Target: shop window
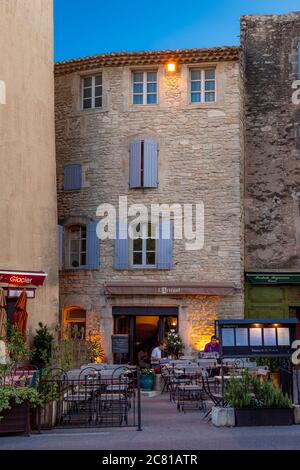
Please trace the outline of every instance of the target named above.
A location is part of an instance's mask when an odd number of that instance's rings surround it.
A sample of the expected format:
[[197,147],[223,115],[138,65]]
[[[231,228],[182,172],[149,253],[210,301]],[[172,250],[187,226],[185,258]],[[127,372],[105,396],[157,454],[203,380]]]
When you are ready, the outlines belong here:
[[130,188],[156,188],[158,185],[158,146],[156,142],[150,139],[140,139],[131,143],[130,147],[129,184]]
[[71,338],[86,339],[86,311],[80,307],[76,307],[72,306],[73,307],[67,307],[64,312],[64,334]]

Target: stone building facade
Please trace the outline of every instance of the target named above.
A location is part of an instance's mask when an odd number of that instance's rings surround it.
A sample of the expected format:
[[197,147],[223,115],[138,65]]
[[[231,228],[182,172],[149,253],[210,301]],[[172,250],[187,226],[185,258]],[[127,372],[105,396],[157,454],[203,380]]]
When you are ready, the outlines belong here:
[[300,310],[299,294],[300,280],[300,173],[299,169],[300,149],[299,141],[300,129],[300,101],[298,92],[300,85],[300,12],[285,15],[273,16],[246,16],[241,19],[242,70],[244,75],[245,104],[245,266],[247,279],[246,288],[246,315],[253,317],[280,317],[299,316]]
[[[243,147],[241,105],[242,88],[240,79],[239,48],[223,48],[160,52],[110,54],[55,64],[55,77],[58,211],[61,238],[60,305],[62,330],[68,322],[85,326],[86,333],[101,333],[107,360],[112,358],[111,334],[116,333],[129,333],[131,340],[131,361],[142,340],[136,336],[153,327],[153,317],[158,319],[157,327],[161,336],[167,328],[166,322],[171,321],[168,327],[178,324],[188,352],[202,349],[214,331],[214,320],[218,318],[242,318],[244,309],[243,285],[244,271],[243,248]],[[130,253],[125,265],[119,264],[116,240],[96,240],[93,234],[99,221],[96,210],[100,204],[108,203],[118,207],[120,196],[126,196],[128,204],[179,204],[204,203],[204,245],[202,249],[186,251],[185,240],[174,239],[169,245],[171,252],[170,265],[131,266]],[[157,181],[150,187],[138,187],[130,183],[133,146],[142,143],[142,158],[146,159],[146,148],[156,149]],[[168,72],[168,63],[173,63],[176,71]],[[141,178],[148,178],[146,165]],[[205,83],[214,80],[214,85]],[[84,252],[93,249],[93,254]],[[191,80],[199,83],[193,86]]]
[[7,298],[7,315],[11,318],[17,298],[23,287],[27,287],[29,298],[27,305],[28,315],[28,328],[31,336],[40,321],[55,329],[58,323],[58,274],[57,243],[57,208],[54,115],[53,40],[53,0],[2,0],[0,4],[0,154],[1,160],[0,183],[1,192],[0,211],[1,224],[0,245],[0,287],[4,288]]

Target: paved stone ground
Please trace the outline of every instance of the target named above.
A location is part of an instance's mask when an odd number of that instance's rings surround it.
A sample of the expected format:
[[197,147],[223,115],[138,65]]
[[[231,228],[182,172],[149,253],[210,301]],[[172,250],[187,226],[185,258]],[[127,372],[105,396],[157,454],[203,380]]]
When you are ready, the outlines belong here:
[[56,430],[39,435],[6,437],[0,438],[0,450],[22,450],[27,449],[46,450],[133,450],[137,449],[144,450],[200,450],[205,449],[209,450],[238,449],[250,450],[255,449],[271,449],[275,450],[292,449],[300,449],[300,426],[242,428],[217,428],[200,420],[202,416],[199,412],[178,413],[175,405],[170,403],[167,395],[150,398],[143,398],[143,432],[138,432],[133,429],[127,429],[69,430]]

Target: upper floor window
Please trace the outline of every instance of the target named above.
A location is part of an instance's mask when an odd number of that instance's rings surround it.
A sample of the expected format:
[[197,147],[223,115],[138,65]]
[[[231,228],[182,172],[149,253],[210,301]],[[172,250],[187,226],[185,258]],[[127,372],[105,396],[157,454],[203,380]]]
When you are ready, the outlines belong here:
[[59,265],[60,269],[81,269],[98,270],[100,263],[100,242],[97,233],[97,222],[84,223],[76,222],[72,224],[64,226],[59,225],[58,236],[58,243]]
[[156,263],[157,240],[155,238],[151,238],[151,233],[152,225],[149,223],[145,223],[143,224],[137,224],[136,230],[140,235],[139,237],[132,240],[132,263],[131,263],[133,267],[155,267]]
[[214,102],[216,97],[216,88],[215,69],[190,69],[190,99],[191,103],[199,103]]
[[82,186],[82,168],[80,164],[71,164],[73,165],[69,165],[65,166],[64,171],[64,190],[80,190]]
[[99,75],[82,78],[82,109],[93,109],[102,107],[102,74],[97,74]]
[[132,81],[133,103],[135,105],[153,105],[157,104],[157,71],[134,71],[132,75]]
[[86,266],[87,239],[86,226],[75,225],[68,228],[67,235],[66,258],[66,266],[72,268],[76,268]]
[[129,183],[130,188],[156,188],[158,185],[158,147],[156,142],[150,139],[144,139],[140,140],[135,140],[130,146]]

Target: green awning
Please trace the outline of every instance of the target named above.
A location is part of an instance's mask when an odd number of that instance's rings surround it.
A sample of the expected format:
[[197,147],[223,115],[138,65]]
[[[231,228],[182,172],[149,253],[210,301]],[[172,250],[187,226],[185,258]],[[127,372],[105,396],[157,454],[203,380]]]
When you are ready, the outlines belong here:
[[285,284],[300,284],[300,274],[292,273],[246,273],[246,277],[250,282],[252,284],[268,285]]

